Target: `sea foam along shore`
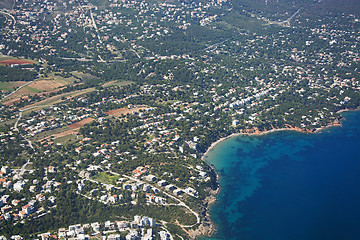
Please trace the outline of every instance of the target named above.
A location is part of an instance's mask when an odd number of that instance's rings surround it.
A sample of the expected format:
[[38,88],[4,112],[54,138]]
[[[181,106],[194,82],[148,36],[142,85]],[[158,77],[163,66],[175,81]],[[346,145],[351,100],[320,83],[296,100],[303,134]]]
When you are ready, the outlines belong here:
[[[211,145],[203,155],[202,160],[206,162],[205,157],[215,146],[221,142],[233,137],[238,136],[249,135],[247,136],[253,135],[257,136],[279,131],[295,131],[305,133],[316,133],[329,127],[338,126],[342,126],[341,122],[335,120],[334,122],[322,127],[316,129],[312,131],[303,129],[296,127],[290,126],[290,125],[286,128],[275,128],[268,130],[264,131],[260,131],[257,129],[249,129],[243,132],[238,133],[234,133],[226,137],[221,138],[215,142],[211,144]],[[209,191],[209,195],[204,201],[204,206],[206,206],[206,211],[205,215],[209,220],[209,226],[205,226],[201,225],[195,230],[191,231],[190,237],[194,239],[199,236],[210,236],[216,232],[216,229],[214,224],[209,213],[210,206],[216,202],[216,196],[220,191],[220,186],[214,191]],[[216,171],[215,167],[211,165],[209,166],[216,172],[217,180],[220,177]],[[340,113],[346,111],[352,111],[347,109],[346,110],[342,110],[337,113]],[[360,108],[355,109],[360,111]]]

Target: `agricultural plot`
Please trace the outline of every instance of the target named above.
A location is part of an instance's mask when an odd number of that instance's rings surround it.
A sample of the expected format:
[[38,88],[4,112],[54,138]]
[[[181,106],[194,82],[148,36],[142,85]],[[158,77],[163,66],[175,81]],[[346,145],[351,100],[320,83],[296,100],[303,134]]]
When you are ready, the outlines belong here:
[[[56,76],[55,74],[51,74],[48,78],[40,78],[34,81],[23,87],[6,98],[1,102],[5,105],[12,105],[17,102],[19,102],[21,98],[25,99],[36,94],[38,95],[49,94],[53,92],[57,92],[67,85],[74,83],[76,79],[71,77],[69,78],[64,78],[60,76]],[[15,82],[1,83],[0,87],[4,87],[4,90],[9,89],[13,89],[21,86],[26,83],[20,82]]]
[[80,128],[86,124],[91,122],[95,120],[92,118],[86,118],[76,123],[60,128],[50,130],[42,132],[38,134],[31,138],[31,140],[37,142],[52,141],[56,143],[62,143],[71,141],[77,139]]
[[4,60],[0,60],[0,65],[6,66],[9,65],[26,65],[35,64],[36,62],[36,61],[20,59],[8,59]]
[[67,99],[72,99],[70,98],[76,97],[83,94],[91,92],[95,90],[95,88],[89,88],[85,89],[72,92],[70,92],[58,95],[51,97],[39,102],[29,105],[20,109],[23,111],[31,111],[36,109],[40,109],[54,104],[59,103]]
[[14,82],[0,82],[0,91],[4,90],[7,91],[12,91],[21,86],[27,83],[28,82],[22,81],[18,81]]
[[94,119],[89,117],[87,118],[86,118],[76,123],[72,124],[68,126],[71,129],[78,129],[85,125],[85,124],[92,123],[90,122],[94,121]]

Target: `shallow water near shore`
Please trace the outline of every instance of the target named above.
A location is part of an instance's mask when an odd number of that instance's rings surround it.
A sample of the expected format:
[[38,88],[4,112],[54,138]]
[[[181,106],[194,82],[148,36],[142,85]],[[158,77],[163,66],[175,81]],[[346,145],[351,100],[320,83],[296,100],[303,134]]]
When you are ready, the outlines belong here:
[[241,136],[233,137],[217,144],[205,157],[206,161],[213,165],[220,176],[220,182],[221,190],[216,203],[211,207],[210,215],[218,231],[213,237],[204,239],[278,240],[329,239],[355,240],[360,238],[360,111],[344,113],[343,127],[331,127],[314,134],[302,133],[291,131],[282,131],[256,136]]

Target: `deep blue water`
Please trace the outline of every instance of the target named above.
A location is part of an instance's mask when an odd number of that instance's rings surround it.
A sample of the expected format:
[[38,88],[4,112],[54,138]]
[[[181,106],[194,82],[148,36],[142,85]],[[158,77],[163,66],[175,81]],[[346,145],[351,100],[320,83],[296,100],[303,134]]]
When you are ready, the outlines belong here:
[[289,131],[276,132],[260,136],[244,136],[234,137],[220,143],[206,156],[206,160],[214,165],[220,176],[220,193],[217,197],[218,201],[211,208],[211,216],[217,227],[218,233],[209,239],[271,240],[360,240],[360,111],[344,113],[343,127],[332,127],[315,134],[308,134]]

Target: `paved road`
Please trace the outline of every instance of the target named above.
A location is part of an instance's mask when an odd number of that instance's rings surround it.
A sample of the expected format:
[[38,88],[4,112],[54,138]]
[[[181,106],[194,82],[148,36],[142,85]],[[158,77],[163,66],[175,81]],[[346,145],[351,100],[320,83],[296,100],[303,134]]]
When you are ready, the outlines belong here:
[[12,18],[13,22],[12,21],[13,25],[14,27],[16,23],[16,19],[13,17],[15,16],[13,16],[9,13],[6,12],[2,10],[0,12],[1,13],[8,16]]
[[35,80],[28,82],[18,88],[9,94],[4,97],[0,100],[1,101],[15,93],[22,88],[35,81]]
[[[182,206],[186,208],[192,213],[196,216],[197,220],[198,221],[194,224],[190,225],[182,225],[178,224],[182,227],[187,228],[193,227],[195,225],[200,223],[200,218],[198,213],[197,213],[193,210],[187,205],[184,202],[168,193],[164,191],[162,191],[164,194],[173,199],[179,202],[180,203],[176,205],[178,206]],[[148,184],[153,187],[155,187],[148,183],[137,179],[130,176],[124,175],[123,176],[132,180],[135,181],[140,182],[138,183]],[[112,171],[111,173],[113,173]]]

